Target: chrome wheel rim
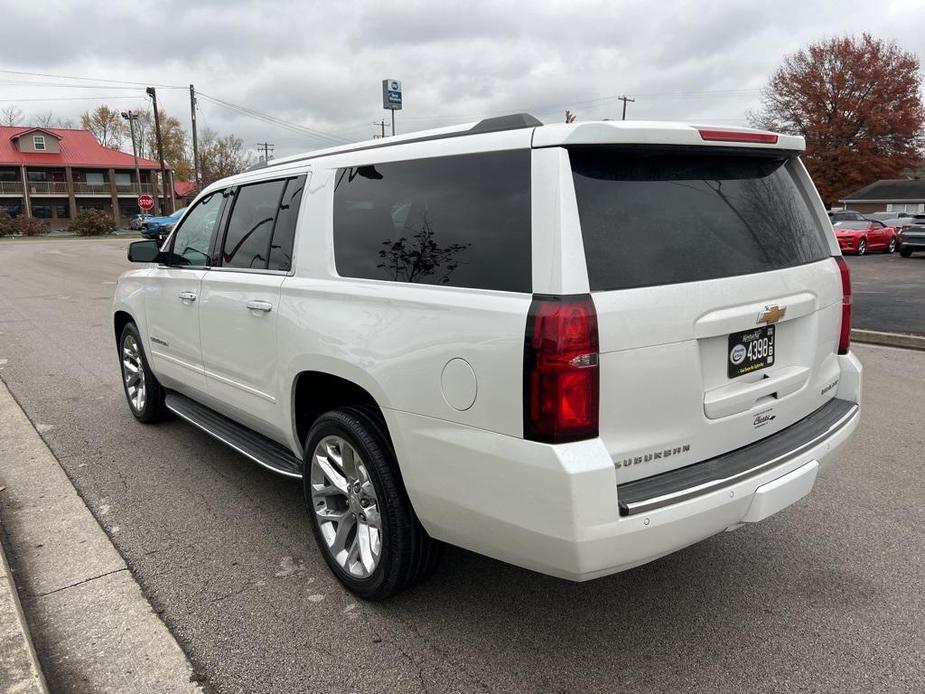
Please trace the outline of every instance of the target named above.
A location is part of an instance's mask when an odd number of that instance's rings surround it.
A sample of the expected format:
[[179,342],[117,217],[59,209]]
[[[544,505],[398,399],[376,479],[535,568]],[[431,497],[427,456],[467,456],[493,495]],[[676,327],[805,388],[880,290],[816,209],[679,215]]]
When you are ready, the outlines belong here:
[[141,412],[145,406],[146,398],[146,390],[145,377],[140,348],[137,341],[133,335],[128,334],[123,341],[122,350],[122,370],[126,393],[131,406],[136,412]]
[[356,449],[342,437],[333,435],[325,437],[318,442],[312,455],[310,473],[311,501],[325,549],[334,560],[349,576],[366,579],[375,571],[381,557],[383,533],[376,492],[364,462]]
[[896,242],[895,238],[891,240],[889,246],[889,252],[892,253],[895,251],[896,246]]
[[857,250],[858,255],[862,255],[865,253],[866,249],[866,242],[862,241],[860,241],[858,247],[858,252]]

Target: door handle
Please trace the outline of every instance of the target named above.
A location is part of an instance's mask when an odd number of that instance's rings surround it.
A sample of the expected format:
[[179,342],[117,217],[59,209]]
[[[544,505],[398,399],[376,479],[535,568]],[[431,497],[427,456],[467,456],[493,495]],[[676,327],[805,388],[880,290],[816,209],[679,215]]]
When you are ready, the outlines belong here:
[[266,312],[270,312],[272,309],[272,304],[266,301],[254,300],[250,301],[246,302],[246,307],[250,310]]
[[187,301],[194,302],[197,298],[197,294],[189,291],[183,291],[178,294],[179,299],[183,301]]

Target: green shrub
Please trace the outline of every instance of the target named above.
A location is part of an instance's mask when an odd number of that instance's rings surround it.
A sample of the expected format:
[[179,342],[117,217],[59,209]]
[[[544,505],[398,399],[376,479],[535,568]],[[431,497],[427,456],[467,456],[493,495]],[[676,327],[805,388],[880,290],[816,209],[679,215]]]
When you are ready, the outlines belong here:
[[0,237],[13,234],[12,219],[5,210],[0,210]]
[[48,234],[49,229],[48,224],[40,219],[20,215],[12,219],[10,223],[14,234],[18,234],[22,236],[35,236]]
[[113,217],[101,210],[87,209],[79,212],[75,217],[70,226],[70,230],[80,236],[94,236],[108,234],[112,232],[115,228],[115,223]]

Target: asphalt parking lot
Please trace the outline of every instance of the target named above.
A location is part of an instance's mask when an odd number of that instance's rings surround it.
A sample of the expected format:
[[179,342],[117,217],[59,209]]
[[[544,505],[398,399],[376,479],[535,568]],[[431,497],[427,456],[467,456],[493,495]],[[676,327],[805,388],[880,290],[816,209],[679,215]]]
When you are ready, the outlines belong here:
[[[724,534],[632,571],[581,585],[559,581],[451,548],[434,577],[425,585],[384,604],[360,603],[338,586],[313,545],[298,483],[273,476],[181,421],[146,427],[133,421],[121,392],[110,319],[112,287],[125,262],[126,239],[0,242],[0,374],[118,548],[147,595],[209,685],[219,692],[745,692],[925,692],[925,478],[922,468],[925,430],[916,423],[925,407],[925,353],[857,345],[866,368],[862,425],[835,468],[818,481],[814,495],[768,521]],[[857,288],[876,286],[878,276],[920,266],[925,278],[925,260],[873,256],[850,260]],[[859,321],[870,291],[856,292]]]
[[925,253],[913,255],[909,258],[902,258],[898,253],[890,254],[871,254],[863,256],[846,256],[851,272],[853,292],[853,327],[864,329],[925,335]]

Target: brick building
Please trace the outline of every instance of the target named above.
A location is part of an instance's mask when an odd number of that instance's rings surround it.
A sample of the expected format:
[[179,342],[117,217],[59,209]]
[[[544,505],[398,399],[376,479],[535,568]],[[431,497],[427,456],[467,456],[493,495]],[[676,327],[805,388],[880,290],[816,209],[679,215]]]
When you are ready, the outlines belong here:
[[[14,215],[21,214],[47,220],[51,228],[65,228],[78,211],[89,208],[102,210],[114,216],[117,225],[124,225],[128,219],[138,213],[137,198],[142,192],[158,196],[159,164],[154,161],[138,157],[140,181],[136,179],[133,155],[100,146],[90,131],[78,129],[0,126],[0,207]],[[163,201],[165,211],[169,213],[174,207],[171,173],[168,169],[168,198]]]
[[877,181],[848,195],[840,201],[847,209],[855,210],[863,214],[867,214],[875,212],[894,212],[925,213],[925,180],[917,179],[887,179]]

